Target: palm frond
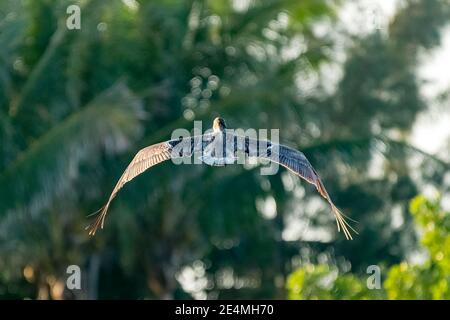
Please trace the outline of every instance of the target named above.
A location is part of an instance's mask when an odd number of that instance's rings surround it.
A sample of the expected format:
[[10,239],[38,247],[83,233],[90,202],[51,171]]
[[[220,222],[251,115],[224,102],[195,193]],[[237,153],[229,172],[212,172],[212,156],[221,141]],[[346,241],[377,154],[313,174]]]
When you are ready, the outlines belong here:
[[140,132],[139,119],[141,115],[141,105],[124,84],[117,84],[100,95],[87,106],[74,113],[64,121],[53,128],[47,133],[35,141],[19,156],[7,170],[0,174],[0,215],[4,215],[8,211],[20,209],[35,213],[45,207],[56,197],[69,189],[71,182],[78,177],[78,165],[84,161],[92,161],[104,150],[109,153],[126,149],[129,144]]
[[329,155],[329,152],[337,152],[341,156],[354,159],[357,159],[356,155],[359,153],[370,158],[370,156],[366,151],[372,151],[387,157],[392,152],[401,150],[409,153],[412,155],[420,155],[427,159],[432,161],[437,165],[444,168],[450,169],[450,164],[436,156],[428,153],[420,149],[405,141],[396,140],[380,135],[376,135],[376,136],[353,139],[338,139],[322,143],[316,144],[303,148],[302,151],[309,157],[314,159],[317,155],[324,156]]

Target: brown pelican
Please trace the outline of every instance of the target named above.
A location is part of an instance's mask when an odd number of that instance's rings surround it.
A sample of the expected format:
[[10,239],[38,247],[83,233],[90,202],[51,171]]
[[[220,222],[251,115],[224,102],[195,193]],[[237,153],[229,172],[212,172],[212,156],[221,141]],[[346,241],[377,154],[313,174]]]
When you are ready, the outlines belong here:
[[141,150],[137,153],[120,178],[114,188],[106,204],[98,211],[98,215],[93,223],[87,227],[90,235],[94,235],[99,227],[103,228],[104,222],[111,202],[125,184],[151,167],[166,160],[178,158],[189,157],[196,153],[201,155],[201,161],[211,166],[221,166],[235,162],[239,151],[247,156],[265,159],[279,164],[315,186],[322,197],[326,199],[330,205],[336,220],[338,231],[342,230],[346,238],[352,240],[351,230],[357,233],[349,224],[342,213],[334,204],[317,173],[303,153],[283,145],[273,143],[267,140],[253,139],[247,136],[240,136],[233,133],[229,133],[224,120],[219,117],[214,119],[212,132],[197,136],[175,139],[149,146]]

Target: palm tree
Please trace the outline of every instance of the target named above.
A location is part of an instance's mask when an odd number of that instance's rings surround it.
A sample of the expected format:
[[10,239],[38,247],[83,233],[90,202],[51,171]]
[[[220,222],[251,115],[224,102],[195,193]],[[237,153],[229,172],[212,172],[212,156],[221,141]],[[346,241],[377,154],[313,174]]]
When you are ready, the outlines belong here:
[[[392,46],[408,25],[396,24],[397,32],[386,39],[378,35],[356,40],[344,69],[345,76],[334,95],[316,88],[308,95],[299,77],[306,74],[316,74],[321,65],[332,58],[333,38],[314,32],[315,23],[323,19],[335,24],[335,11],[328,1],[253,1],[248,8],[235,8],[231,2],[201,1],[173,2],[137,1],[138,6],[94,0],[83,2],[81,31],[67,31],[64,20],[66,1],[43,2],[10,0],[0,4],[0,53],[0,255],[0,296],[42,298],[125,298],[232,297],[264,298],[284,297],[284,279],[293,267],[291,261],[314,260],[319,254],[338,263],[349,260],[357,270],[373,256],[392,264],[403,257],[403,247],[395,254],[389,253],[399,237],[411,237],[411,232],[392,231],[387,214],[397,206],[404,206],[414,194],[416,186],[406,165],[409,155],[420,155],[436,174],[446,169],[448,165],[409,146],[406,139],[395,141],[388,138],[388,130],[399,129],[406,138],[416,113],[426,107],[420,99],[413,69],[416,56],[396,67],[389,63],[400,60]],[[361,236],[355,244],[329,243],[335,237],[333,221],[317,206],[302,195],[315,191],[286,175],[263,177],[249,168],[231,167],[217,171],[198,166],[187,169],[166,164],[141,177],[125,188],[114,204],[108,228],[91,240],[85,231],[86,216],[99,207],[135,152],[143,146],[168,139],[174,128],[190,128],[193,119],[210,121],[216,115],[225,116],[233,127],[280,128],[283,140],[304,151],[321,173],[338,205],[360,221]],[[65,271],[70,264],[79,264],[83,271],[83,290],[77,294],[64,289]],[[400,97],[397,104],[373,99],[372,93],[379,89]],[[366,175],[373,161],[382,155],[382,174],[376,178]],[[389,116],[394,108],[397,116],[390,121],[381,123],[381,132],[372,129],[371,124]],[[297,45],[300,38],[304,49],[293,56],[285,53],[287,48]],[[298,231],[287,229],[296,222],[312,221]],[[388,89],[384,85],[397,73],[404,75]],[[367,64],[371,71],[363,75],[355,71]],[[350,97],[356,89],[360,94],[355,105]],[[426,25],[431,34],[442,24]],[[360,110],[357,118],[347,115]],[[380,61],[387,67],[377,70]],[[217,208],[218,200],[226,204]]]

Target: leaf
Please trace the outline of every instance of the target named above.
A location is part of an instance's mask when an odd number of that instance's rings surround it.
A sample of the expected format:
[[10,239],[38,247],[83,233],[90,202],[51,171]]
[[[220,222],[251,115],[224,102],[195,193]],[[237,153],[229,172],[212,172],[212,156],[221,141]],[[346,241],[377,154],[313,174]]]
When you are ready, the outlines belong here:
[[412,154],[418,154],[433,161],[437,165],[450,169],[450,164],[439,158],[431,154],[425,152],[404,141],[400,141],[379,135],[373,135],[375,136],[352,139],[338,139],[322,143],[312,145],[302,149],[304,153],[312,158],[316,155],[324,156],[327,155],[327,159],[330,152],[336,151],[342,156],[355,160],[355,158],[361,150],[363,155],[367,155],[367,151],[372,151],[383,155],[388,158],[391,151],[400,150],[406,151]]
[[139,119],[141,115],[141,105],[124,84],[119,84],[112,87],[97,97],[87,106],[74,113],[64,121],[53,128],[47,133],[34,142],[20,155],[7,170],[0,175],[0,216],[12,210],[26,210],[32,213],[37,213],[43,208],[49,205],[54,199],[68,190],[71,182],[78,178],[78,167],[80,163],[90,161],[101,155],[103,149],[108,153],[119,152],[127,148],[130,143],[140,132]]

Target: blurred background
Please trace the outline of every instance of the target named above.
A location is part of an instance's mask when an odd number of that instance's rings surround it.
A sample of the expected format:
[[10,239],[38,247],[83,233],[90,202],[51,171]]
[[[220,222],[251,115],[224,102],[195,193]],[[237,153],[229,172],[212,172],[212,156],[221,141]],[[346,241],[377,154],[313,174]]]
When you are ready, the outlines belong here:
[[[333,0],[161,0],[83,0],[0,0],[0,299],[261,299],[450,299],[450,0],[361,0],[355,1]],[[192,129],[194,120],[203,120],[205,129],[218,114],[233,128],[280,128],[281,142],[304,151],[322,177],[338,208],[357,221],[358,237],[349,242],[338,232],[329,207],[313,188],[283,169],[275,176],[261,176],[258,168],[238,165],[221,168],[176,166],[169,162],[156,166],[126,186],[112,204],[105,228],[90,238],[84,228],[90,221],[86,216],[102,206],[128,163],[141,147],[169,139],[173,128]],[[81,10],[81,29],[69,30],[66,25],[68,5],[77,4]],[[81,290],[66,289],[68,265],[81,267]],[[381,269],[381,289],[369,290],[367,267],[374,265]]]

